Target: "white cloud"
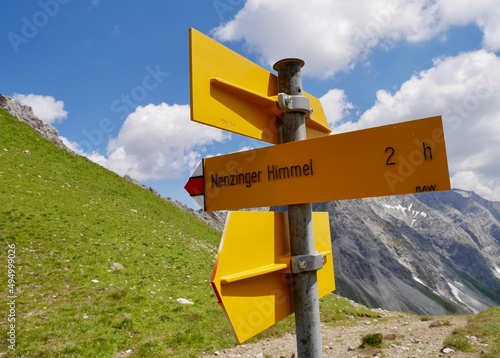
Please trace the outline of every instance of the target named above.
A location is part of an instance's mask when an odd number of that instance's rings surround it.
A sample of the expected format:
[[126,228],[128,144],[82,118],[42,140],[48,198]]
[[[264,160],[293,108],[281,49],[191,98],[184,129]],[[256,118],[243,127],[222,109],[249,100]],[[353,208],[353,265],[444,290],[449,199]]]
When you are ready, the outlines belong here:
[[63,136],[59,136],[59,137],[66,146],[67,147],[74,152],[82,156],[84,156],[95,162],[104,166],[105,166],[107,160],[105,156],[96,151],[92,151],[91,153],[85,152],[85,148],[80,145],[79,143],[71,141],[65,137]]
[[66,118],[68,114],[64,109],[64,101],[56,101],[54,97],[32,94],[25,95],[17,93],[13,95],[13,98],[31,107],[32,107],[34,114],[41,120],[45,123],[50,125],[61,122]]
[[354,109],[353,104],[348,101],[346,95],[344,91],[339,89],[332,89],[320,98],[321,103],[327,119],[328,119],[331,128],[333,128],[337,123],[341,122],[350,111]]
[[[106,157],[96,152],[84,154],[90,159],[121,175],[127,174],[139,181],[151,179],[155,180],[178,178],[187,171],[192,171],[201,159],[203,146],[227,140],[229,135],[221,130],[191,122],[188,105],[170,105],[163,103],[158,105],[138,106],[136,110],[127,117],[117,137],[110,140],[108,144]],[[82,154],[80,148],[76,147],[77,151]]]
[[63,136],[59,136],[59,137],[66,146],[67,147],[76,153],[83,155],[85,154],[78,144],[75,142],[70,141],[70,140]]
[[497,0],[476,0],[473,4],[468,0],[441,0],[437,2],[439,16],[443,27],[450,27],[456,25],[476,24],[483,32],[483,44],[486,49],[494,51],[500,50],[500,23],[497,21],[500,16],[500,6]]
[[472,190],[491,200],[500,200],[500,167],[497,162],[500,157],[500,124],[499,116],[500,110],[500,58],[493,53],[481,50],[475,52],[463,53],[456,57],[447,57],[436,60],[433,67],[414,76],[403,84],[399,90],[393,94],[383,90],[377,91],[377,100],[373,107],[363,113],[358,122],[346,122],[338,124],[334,129],[334,133],[343,132],[392,123],[438,115],[443,115],[449,166],[452,177],[452,185],[461,189]]
[[390,47],[399,41],[417,42],[427,40],[456,25],[477,24],[484,33],[484,45],[489,50],[500,50],[500,7],[497,0],[477,0],[472,6],[469,0],[440,0],[436,1],[422,0],[386,0],[332,1],[328,0],[300,1],[276,0],[272,1],[248,0],[234,19],[214,30],[215,37],[222,41],[244,40],[249,49],[257,54],[266,65],[271,65],[278,60],[289,57],[299,57],[306,61],[303,73],[321,77],[329,77],[342,70],[350,69],[360,60],[366,57],[372,49],[378,46]]

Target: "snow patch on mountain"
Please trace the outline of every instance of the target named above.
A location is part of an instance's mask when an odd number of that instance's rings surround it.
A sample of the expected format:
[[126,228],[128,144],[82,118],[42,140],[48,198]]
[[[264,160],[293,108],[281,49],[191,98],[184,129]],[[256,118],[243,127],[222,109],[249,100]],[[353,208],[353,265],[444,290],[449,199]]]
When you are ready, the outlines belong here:
[[427,287],[427,285],[421,280],[417,277],[415,276],[413,276],[413,279],[417,282]]
[[471,192],[466,191],[458,189],[453,189],[453,191],[462,196],[465,198],[469,198],[471,196]]
[[454,281],[453,283],[447,282],[448,285],[451,290],[453,295],[456,299],[458,301],[466,306],[470,309],[475,313],[481,312],[489,306],[479,294],[458,281]]
[[497,266],[495,266],[494,271],[492,268],[492,271],[496,278],[497,277],[499,280],[500,278],[500,268]]
[[449,282],[447,282],[447,283],[451,290],[453,294],[453,295],[460,303],[464,304],[466,303],[462,300],[461,295],[463,295],[463,292],[457,287],[453,284]]
[[401,220],[406,222],[411,228],[419,218],[426,218],[427,214],[425,212],[416,210],[412,208],[414,203],[410,203],[406,208],[400,204],[395,206],[384,204],[385,208],[395,211],[395,216]]

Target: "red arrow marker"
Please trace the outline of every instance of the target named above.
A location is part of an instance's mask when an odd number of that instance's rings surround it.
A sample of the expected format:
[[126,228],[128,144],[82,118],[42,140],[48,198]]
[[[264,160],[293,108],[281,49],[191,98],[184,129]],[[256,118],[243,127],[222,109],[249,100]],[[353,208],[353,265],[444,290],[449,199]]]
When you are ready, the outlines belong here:
[[214,292],[218,300],[218,304],[222,304],[222,300],[216,284],[215,279],[218,267],[219,262],[218,257],[215,262],[211,278],[211,285]]
[[203,165],[203,161],[201,161],[184,187],[188,193],[198,204],[203,209],[205,209],[204,200],[204,188]]
[[187,183],[184,188],[189,194],[191,196],[203,195],[204,193],[204,188],[203,184],[204,180],[203,176],[199,176],[195,177],[190,177]]

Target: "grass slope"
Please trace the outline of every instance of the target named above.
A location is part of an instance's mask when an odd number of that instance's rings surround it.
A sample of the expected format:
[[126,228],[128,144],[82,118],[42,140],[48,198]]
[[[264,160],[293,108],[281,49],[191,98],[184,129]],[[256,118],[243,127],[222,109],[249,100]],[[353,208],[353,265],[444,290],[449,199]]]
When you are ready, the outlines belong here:
[[[8,245],[15,245],[16,317],[16,356],[23,357],[109,357],[132,348],[136,356],[196,356],[200,351],[233,344],[233,339],[221,310],[210,288],[209,279],[221,235],[176,207],[84,158],[62,150],[40,136],[28,126],[0,109],[0,233],[2,278],[7,276]],[[2,303],[1,335],[9,330],[6,281],[0,280]],[[182,305],[175,300],[180,297],[191,299],[195,305]],[[8,352],[8,342],[2,338],[0,345],[1,352]],[[124,270],[110,270],[114,261],[123,264]]]

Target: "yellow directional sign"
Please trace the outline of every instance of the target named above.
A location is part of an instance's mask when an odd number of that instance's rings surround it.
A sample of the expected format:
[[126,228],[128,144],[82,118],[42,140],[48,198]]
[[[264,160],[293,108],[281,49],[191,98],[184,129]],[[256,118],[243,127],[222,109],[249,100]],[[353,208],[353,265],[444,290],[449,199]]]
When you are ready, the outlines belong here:
[[[291,289],[290,262],[291,259],[286,221],[287,213],[279,212],[230,212],[227,220],[212,276],[211,283],[228,319],[238,343],[243,342],[283,319],[293,312]],[[314,213],[313,214],[313,226],[316,250],[324,256],[324,266],[317,271],[318,285],[318,296],[322,297],[335,290],[332,249],[328,213]]]
[[449,190],[450,184],[444,136],[441,117],[432,117],[424,119],[394,124],[363,130],[273,146],[204,159],[202,174],[196,178],[192,177],[188,183],[198,180],[196,195],[204,198],[204,210],[209,211],[329,201],[379,196],[407,194]]
[[[190,29],[190,68],[191,90],[191,116],[192,120],[239,134],[275,144],[280,144],[279,127],[279,117],[283,111],[277,105],[277,77],[264,69],[194,29]],[[331,133],[331,131],[319,100],[304,91],[303,95],[309,98],[313,113],[307,123],[308,138],[313,138]]]

